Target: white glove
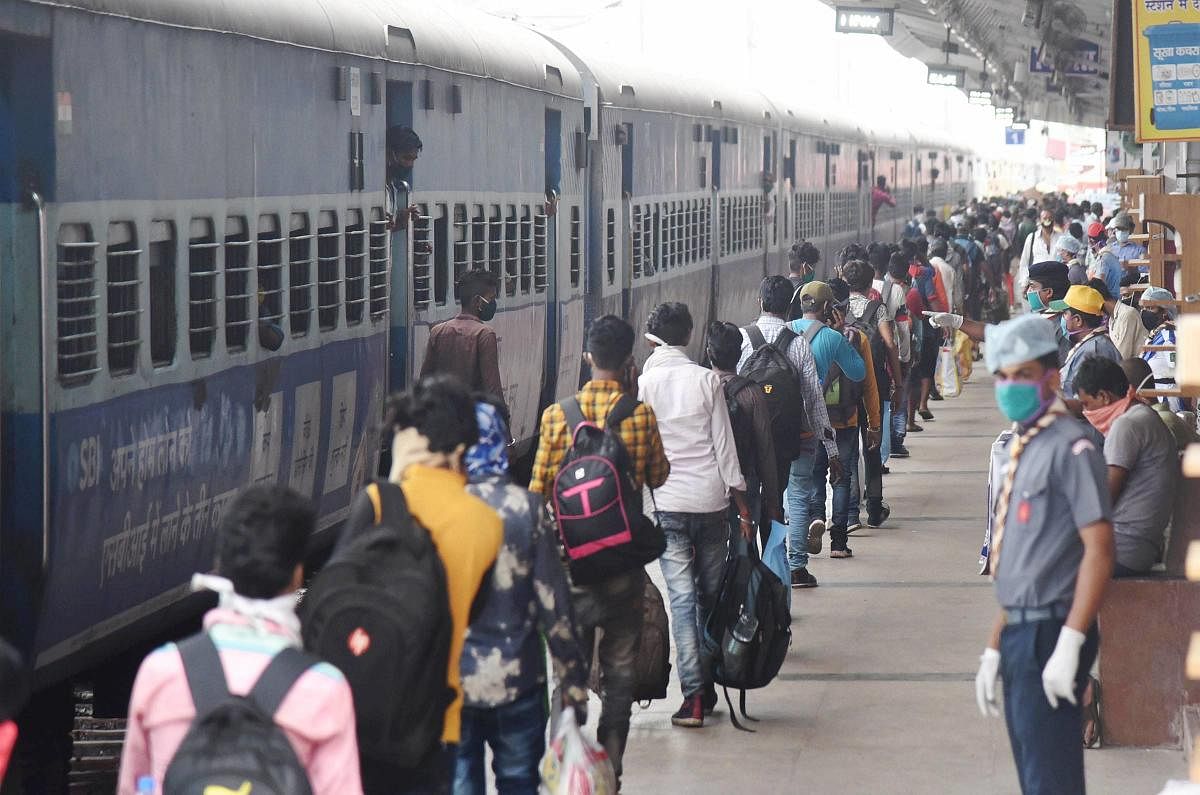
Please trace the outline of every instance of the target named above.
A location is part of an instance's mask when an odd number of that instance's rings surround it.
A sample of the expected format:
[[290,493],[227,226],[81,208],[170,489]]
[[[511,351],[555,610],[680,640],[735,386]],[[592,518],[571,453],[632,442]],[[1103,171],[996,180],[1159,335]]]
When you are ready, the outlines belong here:
[[994,648],[988,647],[980,657],[980,666],[975,680],[977,704],[981,713],[985,717],[998,717],[1000,713],[996,697],[996,685],[999,676],[1000,652]]
[[923,314],[929,318],[929,322],[932,327],[953,330],[958,330],[962,325],[964,319],[962,315],[943,312],[924,311]]
[[1075,681],[1078,671],[1080,650],[1086,639],[1083,633],[1064,625],[1061,630],[1054,651],[1044,667],[1042,674],[1043,688],[1051,707],[1057,709],[1060,696],[1071,704],[1076,705]]

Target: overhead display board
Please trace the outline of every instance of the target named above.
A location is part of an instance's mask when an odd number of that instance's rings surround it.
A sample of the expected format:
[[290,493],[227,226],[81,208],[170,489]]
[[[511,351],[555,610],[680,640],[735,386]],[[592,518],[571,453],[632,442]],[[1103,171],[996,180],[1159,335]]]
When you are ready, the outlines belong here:
[[928,68],[927,83],[931,85],[946,86],[959,88],[963,88],[965,84],[965,68],[960,68],[934,65],[930,64]]
[[1135,123],[1136,138],[1139,142],[1200,140],[1200,5],[1186,0],[1136,0],[1132,3],[1136,118]]
[[835,6],[835,31],[841,33],[862,33],[891,36],[894,30],[894,9],[853,6]]

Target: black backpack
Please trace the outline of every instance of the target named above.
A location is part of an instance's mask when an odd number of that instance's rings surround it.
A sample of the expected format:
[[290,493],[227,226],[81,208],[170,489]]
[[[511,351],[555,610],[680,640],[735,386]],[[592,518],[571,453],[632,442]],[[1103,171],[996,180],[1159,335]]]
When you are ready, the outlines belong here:
[[862,314],[857,316],[852,313],[847,315],[847,323],[865,334],[871,349],[877,386],[881,400],[886,400],[890,390],[891,380],[887,368],[889,360],[888,350],[879,330],[880,324],[887,319],[885,307],[881,301],[872,299],[867,302]]
[[[831,424],[845,426],[852,417],[858,418],[859,404],[864,392],[863,383],[854,381],[846,376],[836,361],[832,362],[823,382],[824,399]],[[826,326],[818,321],[812,321],[803,334],[811,346],[815,338]]]
[[768,409],[777,458],[781,460],[793,460],[802,449],[802,439],[810,430],[806,413],[800,377],[785,354],[797,334],[785,325],[774,342],[768,344],[761,330],[755,324],[742,328],[749,338],[754,350],[741,369],[740,374],[759,386]]
[[743,475],[748,476],[754,475],[757,467],[753,449],[755,441],[753,419],[751,412],[742,407],[736,397],[746,388],[754,386],[754,382],[743,376],[735,375],[723,384],[723,389],[739,462]]
[[359,530],[335,554],[313,582],[300,609],[305,647],[342,670],[353,691],[360,756],[406,768],[417,766],[441,740],[445,711],[456,693],[446,684],[452,627],[445,570],[429,533],[411,518],[400,486],[382,482],[370,484],[364,492],[374,511],[375,525]]
[[739,707],[743,717],[754,721],[746,712],[746,690],[763,688],[775,678],[786,656],[791,640],[791,613],[788,601],[788,588],[760,558],[755,544],[737,534],[730,542],[729,553],[715,604],[704,628],[704,647],[711,657],[714,682],[723,686],[731,720],[737,729],[749,731],[736,719],[727,689],[734,688],[740,691]]
[[661,527],[644,515],[642,492],[634,480],[631,460],[618,431],[621,422],[631,416],[641,403],[629,395],[622,395],[606,419],[604,429],[586,419],[576,397],[567,398],[560,404],[573,440],[553,481],[553,510],[573,582],[579,585],[593,584],[642,566],[657,558],[665,551],[666,541]]
[[[637,655],[633,663],[634,677],[632,693],[634,702],[639,702],[645,709],[653,700],[666,699],[671,670],[669,625],[663,597],[647,572],[643,571],[643,598],[642,603],[643,619]],[[598,643],[596,649],[585,650],[589,655],[595,650],[590,669],[590,688],[603,697],[602,669],[598,660]]]
[[163,795],[202,795],[216,791],[270,795],[311,795],[311,788],[306,772],[284,731],[274,721],[274,714],[295,682],[319,660],[294,648],[285,648],[273,657],[249,693],[244,696],[231,695],[217,647],[207,633],[201,633],[177,644],[197,715],[168,766],[163,780]]

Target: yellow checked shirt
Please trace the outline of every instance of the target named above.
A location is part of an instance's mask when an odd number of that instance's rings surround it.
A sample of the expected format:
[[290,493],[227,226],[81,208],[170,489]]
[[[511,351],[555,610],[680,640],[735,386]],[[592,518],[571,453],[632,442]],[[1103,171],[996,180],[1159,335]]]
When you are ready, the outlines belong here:
[[[633,475],[638,486],[660,487],[666,481],[670,468],[664,452],[653,409],[643,403],[619,426],[619,434],[625,445],[633,467]],[[540,443],[535,457],[529,489],[534,492],[549,497],[553,489],[553,481],[571,444],[572,436],[561,407],[557,403],[549,406],[542,415],[540,430]],[[620,384],[614,381],[588,381],[577,394],[583,416],[603,428],[607,417],[623,393]]]

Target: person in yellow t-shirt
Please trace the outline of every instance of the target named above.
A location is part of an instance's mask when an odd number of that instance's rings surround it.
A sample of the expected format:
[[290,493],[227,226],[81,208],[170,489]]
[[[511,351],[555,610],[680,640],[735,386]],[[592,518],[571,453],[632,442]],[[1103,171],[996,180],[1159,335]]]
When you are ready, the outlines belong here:
[[[388,480],[401,486],[411,516],[428,531],[445,568],[450,611],[453,624],[446,681],[456,694],[446,711],[441,743],[417,769],[406,769],[363,758],[362,772],[364,793],[440,793],[449,791],[460,737],[460,718],[463,699],[460,683],[460,661],[473,604],[496,559],[503,536],[502,520],[484,501],[468,493],[463,455],[479,438],[474,402],[463,384],[453,377],[442,375],[422,379],[410,391],[389,397],[385,406],[385,426],[391,434],[392,462]],[[374,522],[374,507],[364,491],[352,507],[343,532],[348,535]]]

